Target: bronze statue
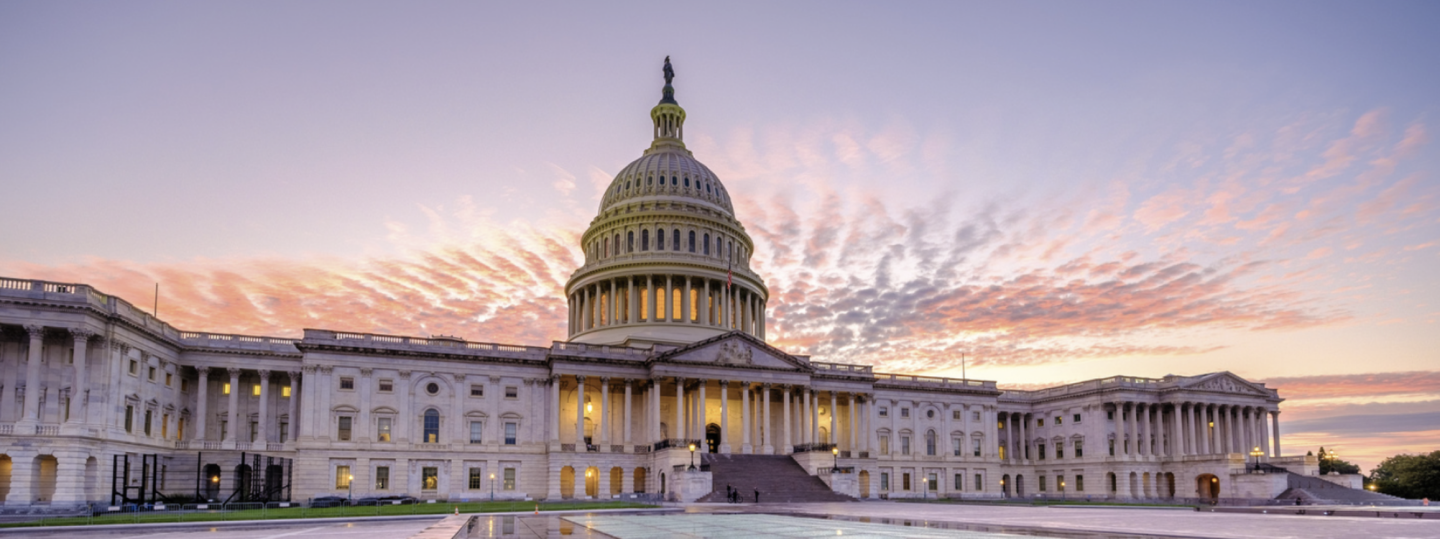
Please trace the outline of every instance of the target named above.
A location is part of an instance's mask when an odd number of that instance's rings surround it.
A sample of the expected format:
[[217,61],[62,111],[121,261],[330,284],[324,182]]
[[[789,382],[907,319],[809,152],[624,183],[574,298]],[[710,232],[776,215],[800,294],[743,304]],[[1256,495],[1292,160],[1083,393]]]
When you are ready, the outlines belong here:
[[674,77],[674,73],[673,69],[671,65],[669,56],[667,54],[665,61],[663,69],[665,81],[666,85],[670,85]]

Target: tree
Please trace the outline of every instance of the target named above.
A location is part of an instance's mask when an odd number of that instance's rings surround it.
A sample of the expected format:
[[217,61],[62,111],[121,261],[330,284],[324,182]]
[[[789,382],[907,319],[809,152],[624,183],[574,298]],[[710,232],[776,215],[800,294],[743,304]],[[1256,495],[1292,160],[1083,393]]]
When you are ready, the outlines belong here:
[[1398,455],[1387,458],[1371,471],[1371,482],[1376,485],[1376,490],[1383,493],[1411,499],[1427,498],[1432,499],[1440,499],[1440,449],[1429,454],[1413,455]]
[[[1327,453],[1323,445],[1319,450],[1319,470],[1322,475],[1327,474],[1333,471],[1343,474],[1357,474],[1361,472],[1360,467],[1357,465],[1343,460],[1339,458],[1332,452]],[[1312,454],[1307,451],[1307,455]]]

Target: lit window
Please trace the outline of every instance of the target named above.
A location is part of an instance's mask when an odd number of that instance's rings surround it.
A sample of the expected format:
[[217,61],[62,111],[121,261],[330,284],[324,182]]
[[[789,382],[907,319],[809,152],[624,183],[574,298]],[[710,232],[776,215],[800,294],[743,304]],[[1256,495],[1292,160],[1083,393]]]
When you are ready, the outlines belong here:
[[226,382],[222,384],[222,394],[229,395],[231,390],[230,383]]
[[477,490],[482,488],[482,468],[470,468],[468,476],[468,488],[471,490]]
[[424,412],[423,416],[422,433],[423,431],[422,443],[438,443],[439,419],[439,415],[436,410],[431,409]]
[[167,387],[171,387],[173,382],[173,374],[167,372],[165,375],[165,384]]
[[1054,424],[1058,426],[1062,424],[1062,417],[1058,416],[1057,415],[1054,419]]
[[336,467],[336,482],[335,480],[336,489],[349,489],[351,479],[350,466],[346,465],[340,465]]
[[392,418],[386,417],[377,418],[377,440],[381,442],[391,442],[392,422]]
[[381,466],[376,468],[375,473],[375,490],[388,490],[389,486],[389,476],[390,468],[387,466]]
[[254,384],[252,387],[252,396],[260,396],[261,394],[262,388],[260,384]]
[[1042,427],[1045,425],[1044,420],[1043,418],[1038,418],[1037,420],[1036,418],[1037,426],[1038,427]]
[[292,394],[292,390],[291,386],[282,386],[281,391],[281,396],[285,398],[289,398]]
[[907,472],[902,473],[902,490],[907,491],[911,490],[911,474]]
[[513,468],[506,468],[504,471],[504,483],[503,490],[512,491],[516,489],[516,470]]
[[438,468],[434,467],[424,467],[422,470],[422,490],[434,491],[438,489]]

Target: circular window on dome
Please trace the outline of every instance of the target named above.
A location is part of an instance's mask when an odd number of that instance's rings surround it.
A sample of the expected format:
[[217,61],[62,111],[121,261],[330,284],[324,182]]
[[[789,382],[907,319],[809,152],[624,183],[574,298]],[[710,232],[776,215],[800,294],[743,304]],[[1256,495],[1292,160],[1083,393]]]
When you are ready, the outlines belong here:
[[927,418],[934,418],[935,414],[935,410],[927,410]]
[[434,395],[438,393],[440,388],[437,383],[432,382],[427,384],[426,388],[427,394]]

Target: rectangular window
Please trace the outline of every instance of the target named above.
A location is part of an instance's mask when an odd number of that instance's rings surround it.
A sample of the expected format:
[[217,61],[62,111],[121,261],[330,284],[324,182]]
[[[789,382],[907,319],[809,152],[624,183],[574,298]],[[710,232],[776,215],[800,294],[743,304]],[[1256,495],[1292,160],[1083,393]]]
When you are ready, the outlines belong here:
[[959,473],[955,473],[953,480],[953,488],[957,491],[963,490],[963,474]]
[[148,367],[147,373],[148,380],[152,382],[156,380],[156,375],[157,371],[156,367],[150,366],[152,367]]
[[1064,457],[1063,455],[1064,447],[1063,443],[1057,443],[1055,447],[1055,457],[1058,461],[1058,459],[1063,459]]
[[961,437],[952,439],[953,456],[962,456],[963,446]]
[[981,420],[981,413],[978,411],[976,411],[972,413],[973,421],[977,422]]
[[230,383],[226,382],[222,384],[222,394],[227,395],[229,395],[231,390]]
[[1062,422],[1062,418],[1061,416],[1058,416],[1054,417],[1054,424],[1058,426],[1063,424]]
[[1072,422],[1077,423],[1081,422],[1081,414],[1075,413],[1077,414],[1073,414],[1072,421]]
[[907,472],[902,473],[902,490],[907,491],[911,490],[911,474]]
[[952,413],[952,419],[958,421],[962,419],[962,411],[960,410],[954,410]]
[[1074,440],[1074,454],[1075,458],[1079,458],[1083,457],[1083,440]]
[[470,468],[468,478],[468,488],[471,490],[477,490],[482,488],[482,469],[478,468]]
[[375,490],[388,490],[389,486],[389,482],[390,468],[387,466],[381,466],[376,468],[375,473]]
[[281,391],[281,396],[284,398],[290,398],[292,394],[292,390],[291,386],[282,386]]
[[350,471],[350,466],[346,465],[338,465],[336,468],[335,484],[337,489],[348,489],[351,481],[353,477]]
[[518,424],[514,422],[507,422],[505,425],[505,445],[516,445],[517,441],[517,436]]
[[878,408],[878,417],[888,417],[888,407],[882,406]]
[[129,361],[128,373],[133,376],[138,374],[138,361],[133,359]]
[[341,441],[348,441],[351,439],[352,427],[352,418],[348,416],[340,416],[337,421],[338,427],[337,439]]
[[1064,480],[1064,476],[1058,475],[1056,477],[1056,489],[1060,492],[1064,492],[1066,485]]
[[177,422],[176,440],[183,440],[185,435],[185,429],[186,423],[184,417],[180,417]]
[[514,386],[507,386],[505,389],[505,399],[514,399],[518,398],[518,387]]
[[927,479],[927,489],[933,492],[938,490],[938,477],[936,473],[929,473]]
[[168,439],[169,434],[168,431],[169,418],[169,414],[163,414],[162,416],[161,435],[162,439]]
[[188,393],[189,389],[189,383],[188,379],[182,378],[181,383],[181,389],[182,393]]
[[388,393],[393,392],[393,380],[387,379],[382,379],[378,381],[378,391],[382,393]]
[[168,371],[165,375],[165,384],[167,387],[171,387],[173,382],[173,373],[168,373]]
[[438,489],[438,468],[434,467],[422,467],[422,490],[429,491],[433,491]]
[[250,440],[249,441],[253,443],[258,439],[258,422],[252,420],[249,425]]
[[1042,475],[1038,477],[1039,484],[1038,482],[1038,488],[1040,492],[1047,492],[1047,477]]
[[910,417],[910,409],[908,408],[901,408],[900,412],[902,413],[900,414],[902,418],[906,418]]
[[978,492],[979,491],[983,491],[982,475],[978,473],[974,475],[974,490]]
[[883,472],[880,474],[881,484],[881,490],[889,491],[890,487],[890,474],[887,472]]
[[388,442],[392,441],[391,437],[392,427],[392,418],[386,417],[377,418],[377,440],[381,442]]
[[1115,440],[1111,439],[1108,444],[1108,450],[1109,456],[1115,456]]
[[257,397],[261,395],[262,388],[260,384],[253,384],[252,389],[252,396],[257,396]]
[[1038,418],[1037,420],[1036,418],[1037,426],[1038,427],[1042,427],[1045,425],[1044,418]]
[[972,450],[973,456],[977,457],[981,457],[981,442],[978,438],[972,441]]
[[516,489],[516,468],[504,468],[504,481],[503,490],[512,491]]
[[354,390],[354,377],[341,377],[339,383],[339,389],[344,390]]
[[470,397],[484,397],[484,386],[479,384],[470,384]]
[[220,437],[222,440],[228,437],[228,420],[220,420]]
[[901,446],[901,455],[910,455],[910,436],[900,436]]
[[1076,475],[1075,480],[1075,490],[1078,492],[1084,492],[1084,475]]
[[475,444],[483,443],[482,442],[483,423],[480,421],[472,421],[469,423],[470,443]]
[[1107,411],[1107,420],[1113,420],[1114,418],[1114,412],[1114,410]]
[[1046,444],[1041,444],[1036,444],[1037,448],[1038,460],[1046,460]]
[[284,442],[289,441],[288,422],[279,422],[278,428],[279,432],[279,441]]
[[889,436],[878,436],[880,455],[889,455]]
[[144,415],[143,428],[143,432],[145,436],[150,436],[152,431],[151,428],[152,420],[152,416],[153,412],[149,410],[146,410]]

